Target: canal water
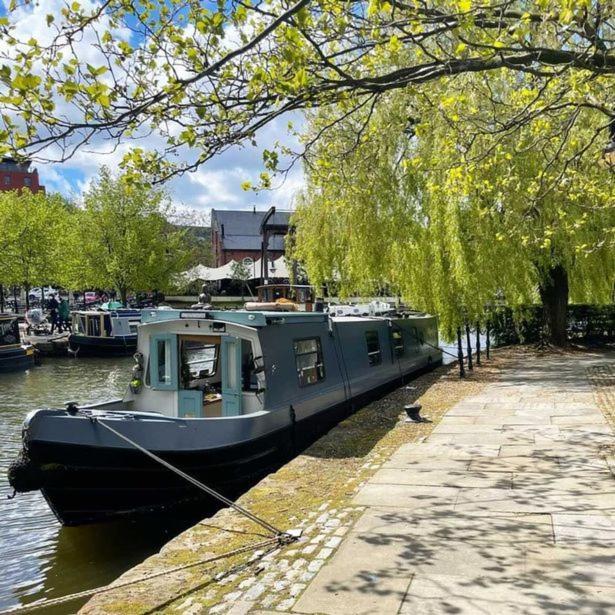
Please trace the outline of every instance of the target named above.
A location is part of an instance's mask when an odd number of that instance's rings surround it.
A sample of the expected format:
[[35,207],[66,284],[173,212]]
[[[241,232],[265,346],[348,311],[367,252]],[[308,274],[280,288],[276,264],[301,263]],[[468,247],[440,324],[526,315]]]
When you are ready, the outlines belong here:
[[[144,517],[138,520],[67,528],[58,523],[39,492],[20,494],[13,500],[6,499],[11,492],[6,475],[7,467],[21,449],[20,432],[23,419],[31,409],[61,405],[66,401],[101,401],[120,397],[128,384],[133,358],[97,359],[47,358],[42,366],[22,373],[0,374],[0,530],[0,610],[44,598],[56,597],[106,584],[159,549],[174,536],[200,519],[209,511],[197,510],[175,515]],[[72,603],[68,611],[66,606],[54,610],[38,611],[51,615],[76,611],[79,605]]]

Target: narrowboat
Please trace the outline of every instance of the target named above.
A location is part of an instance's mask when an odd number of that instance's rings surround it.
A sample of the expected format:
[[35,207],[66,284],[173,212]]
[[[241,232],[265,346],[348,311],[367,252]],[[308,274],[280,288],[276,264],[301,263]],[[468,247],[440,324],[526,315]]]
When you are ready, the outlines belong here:
[[336,317],[320,312],[177,310],[143,310],[132,380],[122,400],[82,405],[70,402],[65,408],[34,410],[24,421],[22,454],[9,470],[9,481],[17,492],[40,489],[58,519],[65,525],[76,525],[163,508],[204,496],[194,487],[135,448],[134,442],[227,496],[236,486],[258,479],[316,439],[361,404],[404,382],[410,375],[441,363],[436,317],[418,313],[386,317]]
[[26,370],[34,366],[35,362],[35,348],[30,344],[22,343],[18,319],[15,314],[0,313],[0,373]]
[[113,309],[111,310],[85,310],[72,312],[72,325],[73,329],[68,341],[70,354],[80,356],[128,356],[134,354],[137,348],[137,328],[141,320],[141,311],[129,309]]

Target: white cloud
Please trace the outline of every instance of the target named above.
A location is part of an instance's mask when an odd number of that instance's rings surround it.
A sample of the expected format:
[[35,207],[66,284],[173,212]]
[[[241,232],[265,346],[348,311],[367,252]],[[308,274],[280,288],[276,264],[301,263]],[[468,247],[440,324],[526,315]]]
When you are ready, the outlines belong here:
[[[274,181],[274,189],[258,193],[242,191],[241,184],[246,181],[256,184],[263,169],[262,152],[263,148],[272,149],[276,140],[291,147],[297,145],[288,134],[287,125],[289,119],[300,122],[300,118],[294,116],[271,123],[257,134],[258,148],[248,145],[236,147],[212,159],[196,171],[171,180],[167,187],[177,207],[198,210],[206,212],[212,208],[238,209],[256,207],[262,210],[273,204],[280,208],[290,208],[294,194],[302,185],[303,177],[300,165],[296,165],[283,182],[279,180]],[[164,144],[163,137],[154,134],[143,140],[121,142],[117,147],[99,136],[86,146],[76,152],[71,159],[62,164],[37,164],[41,181],[49,191],[57,191],[71,197],[78,196],[90,183],[102,164],[116,170],[125,153],[133,146],[160,150]],[[16,24],[16,36],[27,40],[31,35],[44,44],[51,42],[55,30],[47,26],[46,14],[59,15],[66,0],[46,0],[39,3],[25,5],[12,14],[11,21]],[[83,39],[75,43],[77,53],[81,61],[99,65],[103,63],[102,53],[94,47],[95,38],[92,30],[88,30]],[[175,162],[194,160],[198,153],[186,149],[179,152]],[[230,45],[239,44],[239,33],[231,28],[227,33],[227,41]],[[59,109],[68,117],[73,117],[75,112],[71,105],[58,101]],[[115,31],[113,35],[126,40],[130,38],[130,32]],[[92,7],[97,4],[96,0],[81,0],[82,6]],[[60,152],[55,148],[49,148],[48,156]],[[99,28],[107,28],[106,19]]]

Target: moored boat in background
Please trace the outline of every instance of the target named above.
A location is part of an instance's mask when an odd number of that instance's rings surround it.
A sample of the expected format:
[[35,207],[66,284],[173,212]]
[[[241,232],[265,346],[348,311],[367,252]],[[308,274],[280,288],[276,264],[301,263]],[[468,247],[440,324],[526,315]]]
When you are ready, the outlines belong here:
[[0,373],[6,372],[10,372],[29,369],[34,366],[36,356],[34,347],[30,344],[22,343],[17,314],[0,313]]
[[68,340],[70,353],[79,356],[125,356],[133,354],[137,347],[137,327],[141,320],[141,314],[140,310],[124,309],[112,309],[108,310],[85,310],[72,312],[72,326],[73,330]]
[[386,317],[332,317],[324,313],[190,310],[144,310],[131,384],[123,399],[87,405],[68,404],[66,408],[31,411],[24,424],[22,455],[9,472],[10,483],[18,492],[40,489],[57,517],[63,524],[76,525],[156,509],[203,497],[202,493],[136,448],[135,443],[210,486],[230,495],[241,485],[265,475],[291,455],[305,447],[364,402],[403,382],[412,374],[441,363],[436,317],[418,313]]

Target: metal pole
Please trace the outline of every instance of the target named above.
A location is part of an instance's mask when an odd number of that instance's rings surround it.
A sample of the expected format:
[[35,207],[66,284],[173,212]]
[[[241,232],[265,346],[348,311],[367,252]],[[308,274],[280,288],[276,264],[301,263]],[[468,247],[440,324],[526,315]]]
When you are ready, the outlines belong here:
[[458,353],[458,357],[460,377],[461,378],[465,377],[465,372],[463,358],[464,360],[463,353],[462,336],[460,327],[458,327],[457,331]]
[[478,321],[476,324],[476,366],[481,365],[481,354],[480,333],[480,324]]
[[473,370],[472,353],[471,340],[470,333],[470,329],[468,324],[467,323],[465,327],[466,331],[467,351],[468,357],[468,370],[471,371]]

